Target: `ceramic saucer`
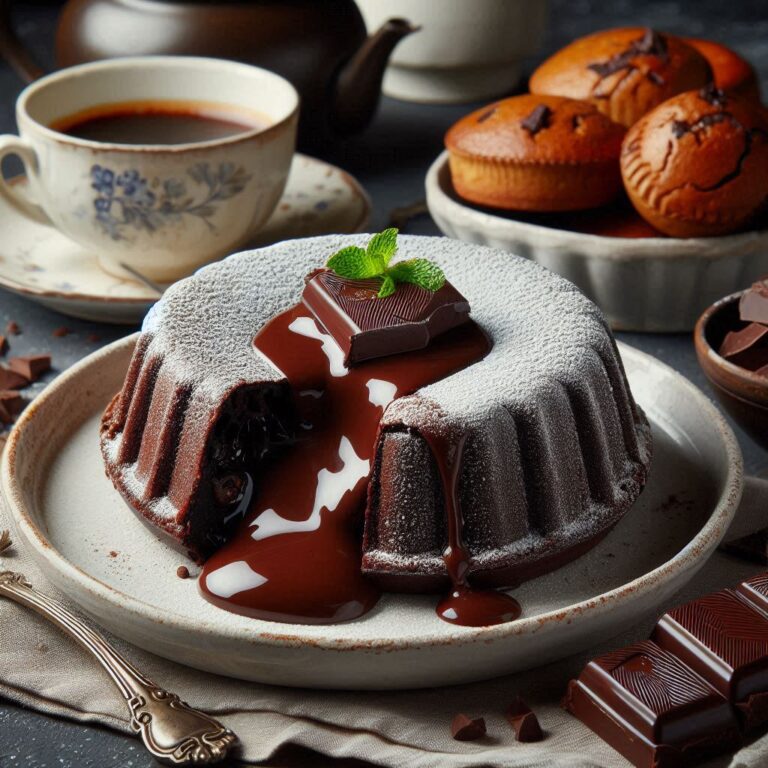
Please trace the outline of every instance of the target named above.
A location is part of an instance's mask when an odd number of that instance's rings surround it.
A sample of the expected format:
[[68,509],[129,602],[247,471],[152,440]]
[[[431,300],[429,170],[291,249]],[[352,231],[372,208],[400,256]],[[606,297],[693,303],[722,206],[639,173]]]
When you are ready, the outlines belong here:
[[[0,286],[67,315],[98,322],[133,324],[139,322],[159,295],[150,288],[140,283],[112,276],[101,269],[93,255],[52,227],[36,223],[18,215],[6,201],[0,198],[0,225],[4,234],[0,244]],[[352,233],[364,231],[368,223],[371,205],[367,194],[355,179],[340,168],[298,153],[294,158],[284,194],[271,218],[254,240],[242,248],[258,247],[285,239],[335,233]],[[26,184],[25,177],[17,177],[16,183]]]

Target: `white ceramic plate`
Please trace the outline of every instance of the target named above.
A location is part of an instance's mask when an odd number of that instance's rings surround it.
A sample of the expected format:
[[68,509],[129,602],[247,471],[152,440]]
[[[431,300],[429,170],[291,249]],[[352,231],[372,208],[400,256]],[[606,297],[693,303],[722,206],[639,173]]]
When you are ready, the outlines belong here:
[[[34,300],[61,313],[92,321],[136,325],[159,296],[145,285],[108,274],[100,268],[94,256],[52,227],[37,223],[18,215],[6,201],[0,198],[0,225],[3,235],[0,245],[0,286]],[[355,179],[339,168],[314,158],[298,154],[294,158],[283,196],[271,218],[253,241],[242,248],[258,247],[287,239],[325,234],[362,232],[367,228],[371,207],[367,194]],[[18,177],[17,183],[26,184],[26,178]]]
[[742,494],[742,459],[733,434],[709,400],[684,378],[653,358],[626,346],[621,349],[633,391],[652,422],[655,444],[649,484],[637,503],[604,541],[584,557],[515,591],[525,612],[518,622],[485,628],[462,628],[439,621],[434,612],[436,596],[384,595],[377,607],[358,621],[332,626],[300,626],[251,620],[214,608],[198,595],[195,580],[179,580],[175,570],[185,559],[157,539],[127,508],[104,474],[98,442],[98,422],[103,407],[121,384],[137,336],[128,337],[92,355],[61,375],[25,412],[10,437],[2,469],[2,485],[20,539],[48,577],[100,623],[119,636],[163,656],[200,668],[231,676],[283,685],[364,689],[420,687],[472,681],[539,665],[590,646],[651,612],[678,590],[706,561],[728,527]]
[[768,230],[719,237],[694,239],[609,237],[552,228],[515,219],[513,214],[493,213],[472,206],[459,198],[452,186],[447,152],[443,152],[429,169],[426,179],[426,197],[429,210],[438,227],[447,235],[465,241],[492,246],[532,259],[573,282],[604,311],[612,327],[618,331],[681,332],[692,330],[700,314],[717,299],[741,289],[768,272]]

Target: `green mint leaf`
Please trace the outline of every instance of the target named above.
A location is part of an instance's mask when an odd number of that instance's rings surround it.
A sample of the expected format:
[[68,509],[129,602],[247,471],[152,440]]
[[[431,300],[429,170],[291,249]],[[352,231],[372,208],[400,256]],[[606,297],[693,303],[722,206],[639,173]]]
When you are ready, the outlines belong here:
[[393,294],[396,289],[396,285],[394,279],[388,274],[383,275],[383,281],[379,291],[377,295],[378,298],[385,298]]
[[367,252],[370,257],[377,260],[381,263],[381,272],[383,272],[397,251],[397,244],[396,240],[398,233],[398,229],[394,228],[389,228],[379,233],[374,235],[369,242],[367,246]]
[[327,267],[341,277],[353,279],[362,279],[380,276],[383,270],[381,265],[370,257],[366,250],[357,246],[350,246],[342,249],[331,256],[327,263]]
[[442,288],[446,281],[443,271],[439,266],[425,259],[417,258],[397,263],[387,270],[387,274],[395,281],[414,284],[424,289],[435,292]]

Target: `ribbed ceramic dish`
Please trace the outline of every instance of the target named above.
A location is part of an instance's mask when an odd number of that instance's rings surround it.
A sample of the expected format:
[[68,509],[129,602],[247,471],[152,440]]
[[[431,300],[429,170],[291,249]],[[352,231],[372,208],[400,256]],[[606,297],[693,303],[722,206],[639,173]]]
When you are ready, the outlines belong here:
[[426,198],[430,213],[442,232],[457,239],[503,249],[531,259],[570,280],[602,308],[614,330],[658,332],[683,332],[692,330],[699,316],[709,305],[722,296],[743,288],[768,272],[768,230],[742,233],[725,237],[692,239],[608,237],[552,228],[515,219],[512,215],[496,214],[475,208],[458,197],[451,182],[447,151],[434,162],[426,176]]
[[186,560],[155,537],[131,512],[106,478],[98,443],[98,425],[103,408],[122,383],[137,336],[130,336],[94,353],[57,378],[25,412],[11,434],[2,468],[2,487],[20,541],[51,581],[110,631],[161,656],[224,675],[282,685],[356,689],[411,688],[468,682],[528,668],[577,652],[611,636],[656,610],[702,567],[729,527],[742,494],[742,459],[732,431],[708,399],[679,374],[649,356],[622,345],[621,351],[635,397],[647,412],[654,432],[654,458],[647,487],[636,504],[597,547],[567,566],[523,585],[514,592],[525,612],[517,622],[484,628],[463,628],[440,621],[435,614],[436,596],[386,594],[369,614],[354,622],[325,626],[290,625],[253,620],[215,608],[199,596],[194,579],[178,579],[175,569]]

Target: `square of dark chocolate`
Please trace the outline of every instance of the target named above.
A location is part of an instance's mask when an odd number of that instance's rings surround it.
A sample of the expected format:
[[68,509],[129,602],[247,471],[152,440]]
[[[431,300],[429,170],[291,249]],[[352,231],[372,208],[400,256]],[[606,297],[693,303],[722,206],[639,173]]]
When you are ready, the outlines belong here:
[[319,270],[308,277],[302,296],[302,301],[323,329],[332,336],[343,352],[345,365],[351,365],[375,358],[424,348],[437,336],[468,321],[470,310],[468,301],[448,282],[435,292],[407,283],[398,284],[395,292],[386,298],[378,298],[377,294],[381,284],[377,279],[355,280],[343,278],[328,270]]
[[658,622],[652,637],[658,645],[676,656],[702,677],[736,707],[743,719],[745,728],[751,729],[768,721],[768,616],[745,600],[735,590],[723,590],[670,610]]
[[678,658],[651,641],[645,641],[594,659],[586,666],[577,680],[571,681],[564,703],[567,709],[638,768],[676,768],[683,765],[696,765],[703,758],[737,747],[741,740],[739,728],[731,706],[715,689]]

